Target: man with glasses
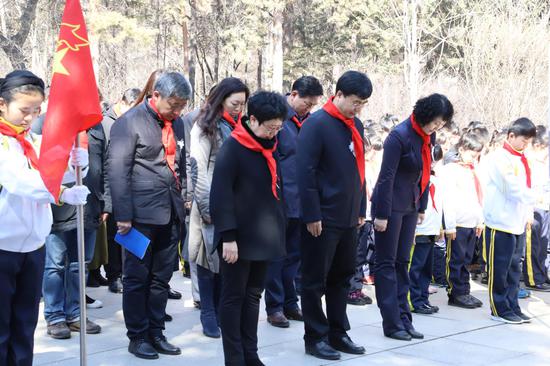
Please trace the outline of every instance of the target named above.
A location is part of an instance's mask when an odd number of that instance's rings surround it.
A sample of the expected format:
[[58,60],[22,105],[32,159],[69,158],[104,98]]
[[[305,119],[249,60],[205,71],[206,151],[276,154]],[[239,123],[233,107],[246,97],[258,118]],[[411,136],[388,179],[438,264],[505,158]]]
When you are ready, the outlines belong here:
[[182,123],[179,118],[191,95],[191,86],[182,74],[169,72],[160,76],[156,82],[152,96],[120,117],[111,129],[108,164],[114,215],[117,223],[118,233],[124,235],[134,228],[151,240],[143,259],[125,250],[123,272],[123,312],[130,342],[128,350],[137,357],[147,359],[157,359],[159,353],[173,355],[181,354],[181,350],[169,343],[163,335],[165,315],[169,284],[177,254],[176,245],[171,239],[171,229],[174,222],[183,222],[185,215],[181,190],[182,182],[178,169],[184,169],[186,163],[180,160],[186,155],[180,153],[172,125]]
[[303,321],[303,315],[298,303],[295,281],[300,263],[300,252],[301,212],[296,173],[296,158],[297,138],[303,124],[310,114],[313,107],[318,104],[323,94],[323,89],[318,79],[312,76],[303,76],[295,81],[292,86],[292,91],[286,95],[286,101],[288,105],[288,112],[282,128],[278,135],[277,151],[279,158],[281,181],[287,219],[286,228],[286,255],[271,262],[268,268],[265,297],[267,317],[268,322],[275,327],[288,328],[290,324],[288,320]]
[[[303,126],[298,137],[297,164],[297,174],[303,225],[301,244],[302,276],[302,307],[305,326],[305,352],[318,358],[332,360],[340,359],[340,353],[363,354],[366,349],[352,342],[347,333],[350,328],[346,312],[347,300],[351,278],[355,272],[355,262],[357,243],[357,228],[364,224],[366,208],[365,169],[363,125],[357,117],[365,105],[372,92],[372,84],[366,74],[355,71],[348,71],[341,76],[336,85],[336,92],[320,110],[311,115]],[[324,294],[326,300],[327,316],[323,311],[321,299]]]

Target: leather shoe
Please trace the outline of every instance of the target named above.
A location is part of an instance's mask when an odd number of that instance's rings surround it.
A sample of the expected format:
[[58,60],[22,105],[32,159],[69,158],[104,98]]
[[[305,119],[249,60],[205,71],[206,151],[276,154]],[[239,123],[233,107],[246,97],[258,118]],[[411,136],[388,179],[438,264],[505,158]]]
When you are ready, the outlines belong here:
[[406,341],[410,341],[412,340],[412,336],[406,331],[404,330],[402,330],[395,332],[385,336],[397,340]]
[[173,321],[173,317],[171,315],[167,314],[165,314],[165,316],[164,321],[167,322],[171,322]]
[[321,341],[311,345],[305,345],[305,350],[306,354],[308,354],[320,359],[331,360],[338,360],[341,358],[341,354],[333,348],[325,341]]
[[138,339],[136,340],[131,340],[128,347],[128,351],[136,356],[136,357],[144,359],[158,359],[159,357],[158,353],[152,345],[148,342],[143,339]]
[[275,327],[282,328],[287,328],[291,325],[290,324],[288,320],[282,312],[276,312],[268,316],[267,319],[270,324]]
[[168,299],[176,300],[180,300],[182,298],[182,294],[179,292],[171,288],[168,291]]
[[116,279],[109,282],[108,288],[110,292],[115,293],[122,293],[123,291],[123,285],[121,279],[122,278],[116,278]]
[[408,328],[407,333],[414,339],[424,339],[424,335],[421,333],[417,331],[413,328],[409,329]]
[[469,296],[471,300],[477,307],[481,307],[483,306],[483,302],[470,294],[467,296]]
[[265,366],[265,364],[258,358],[254,358],[256,359],[245,359],[245,365],[248,366]]
[[415,307],[412,311],[413,313],[426,315],[430,315],[434,313],[434,311],[430,308],[424,305],[424,306]]
[[177,355],[181,354],[181,349],[169,343],[164,336],[158,336],[153,338],[153,343],[152,343],[155,350],[159,353],[169,355]]
[[345,353],[359,355],[363,354],[366,352],[365,348],[356,344],[351,340],[349,336],[345,335],[337,339],[330,339],[330,345],[338,351]]
[[462,295],[458,296],[450,296],[448,301],[448,305],[459,307],[467,309],[473,309],[479,307],[472,300],[468,295]]
[[297,308],[292,310],[286,311],[284,312],[284,316],[289,320],[299,321],[303,321],[303,316],[302,312],[300,308]]

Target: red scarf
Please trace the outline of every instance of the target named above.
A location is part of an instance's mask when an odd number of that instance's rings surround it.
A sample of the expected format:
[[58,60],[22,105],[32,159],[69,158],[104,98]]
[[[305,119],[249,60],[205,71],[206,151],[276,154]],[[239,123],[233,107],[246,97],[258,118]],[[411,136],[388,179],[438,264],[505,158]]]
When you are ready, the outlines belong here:
[[302,122],[295,116],[294,115],[291,119],[297,127],[299,129],[301,129],[303,124],[303,122]]
[[524,167],[526,175],[526,179],[527,187],[531,189],[531,169],[530,169],[528,161],[524,153],[520,152],[519,152],[512,147],[509,143],[505,141],[503,147],[505,150],[512,154],[512,155],[521,157],[521,161]]
[[413,130],[422,138],[423,144],[421,149],[422,163],[421,191],[421,195],[423,194],[428,185],[430,180],[431,164],[432,160],[431,155],[431,146],[430,135],[426,134],[421,128],[419,124],[415,120],[414,114],[411,114],[410,118]]
[[175,172],[175,161],[177,148],[174,133],[172,126],[172,121],[167,120],[159,113],[155,103],[151,98],[149,103],[151,107],[156,113],[158,118],[164,123],[164,127],[162,129],[162,143],[164,147],[165,153],[165,158],[171,171],[176,179],[177,183],[179,187],[179,181]]
[[474,182],[479,204],[482,205],[483,201],[483,194],[481,185],[478,177],[475,171],[475,166],[471,163],[460,163],[460,165],[471,170],[474,180]]
[[222,118],[229,123],[233,130],[234,129],[235,129],[237,125],[241,123],[241,119],[242,115],[240,112],[239,114],[236,122],[234,119],[227,111],[224,111],[222,115]]
[[21,146],[26,157],[33,169],[38,169],[38,158],[35,150],[31,142],[29,142],[26,138],[28,131],[27,129],[20,133],[17,133],[10,125],[6,124],[4,119],[0,117],[0,133],[6,136],[15,138]]
[[264,148],[245,128],[242,124],[237,124],[235,129],[232,133],[231,136],[244,147],[251,150],[255,152],[260,152],[266,160],[271,175],[272,181],[272,192],[275,198],[279,201],[279,197],[277,191],[277,163],[272,153],[276,150],[277,144],[274,144],[273,148],[269,149]]
[[429,188],[430,198],[431,196],[432,205],[435,211],[438,212],[435,202],[435,192],[436,190],[435,185],[431,184]]
[[365,167],[364,144],[363,138],[355,126],[355,122],[354,118],[346,118],[333,103],[334,95],[326,103],[323,108],[328,114],[344,123],[348,128],[351,132],[355,155],[356,163],[358,171],[360,177],[361,187],[362,187],[365,181]]

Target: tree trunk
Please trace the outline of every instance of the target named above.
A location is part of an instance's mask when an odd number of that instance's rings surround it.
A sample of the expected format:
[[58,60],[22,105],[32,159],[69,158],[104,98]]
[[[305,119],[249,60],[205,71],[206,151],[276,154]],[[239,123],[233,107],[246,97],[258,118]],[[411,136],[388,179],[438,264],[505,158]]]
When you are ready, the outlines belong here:
[[14,69],[27,69],[27,56],[24,54],[23,49],[25,43],[28,37],[33,21],[35,17],[38,0],[27,0],[25,7],[22,12],[19,20],[16,20],[20,26],[19,30],[15,35],[11,36],[3,32],[0,35],[0,43],[3,50],[10,61],[11,64]]
[[283,90],[283,11],[278,9],[273,16],[273,26],[271,31],[272,35],[273,43],[273,48],[272,83],[271,88],[273,91],[282,92]]
[[261,49],[262,48],[258,49],[258,58],[257,77],[257,88],[258,90],[262,89],[263,85],[262,81],[263,73],[263,53]]

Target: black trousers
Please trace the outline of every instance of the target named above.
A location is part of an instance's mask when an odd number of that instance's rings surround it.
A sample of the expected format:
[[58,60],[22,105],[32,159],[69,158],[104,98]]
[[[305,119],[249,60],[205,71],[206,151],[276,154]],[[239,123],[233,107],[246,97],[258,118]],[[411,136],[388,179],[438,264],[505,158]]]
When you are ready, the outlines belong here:
[[414,238],[418,215],[416,211],[411,213],[393,212],[388,220],[387,230],[383,232],[375,231],[375,244],[376,248],[375,267],[375,290],[377,301],[383,320],[383,329],[386,336],[400,330],[406,330],[412,328],[412,317],[408,301],[409,285],[409,277],[408,270],[410,258],[410,253]]
[[172,276],[174,259],[177,254],[176,247],[171,240],[172,224],[162,225],[154,225],[134,223],[134,228],[139,231],[151,240],[143,260],[126,250],[124,251],[123,300],[123,312],[127,329],[127,336],[132,339],[152,337],[162,335],[170,280]]
[[108,263],[104,265],[105,270],[108,281],[113,281],[121,277],[122,273],[122,248],[114,239],[116,235],[118,229],[113,215],[109,215],[108,219],[106,223],[107,233],[108,259]]
[[299,219],[289,219],[287,223],[286,238],[286,256],[274,260],[269,263],[266,280],[265,291],[265,295],[266,311],[268,315],[283,311],[296,310],[298,307],[298,299],[296,291],[295,280],[300,264],[300,247],[301,223]]
[[350,293],[358,290],[362,290],[363,286],[364,271],[363,268],[368,262],[368,254],[372,244],[373,240],[373,224],[369,221],[359,230],[359,234],[355,265],[355,273],[352,277],[350,281]]
[[523,271],[524,281],[526,285],[531,286],[540,285],[546,282],[547,278],[547,272],[546,263],[549,237],[550,215],[549,211],[535,209],[534,216],[534,221],[530,229],[526,233],[526,240],[525,259],[523,263]]
[[434,247],[433,272],[432,282],[439,285],[446,285],[446,245],[440,245],[436,244]]
[[521,274],[521,260],[525,239],[525,235],[516,235],[496,230],[486,226],[485,233],[485,241],[486,247],[489,297],[492,315],[501,316],[507,316],[521,312],[518,302],[519,283]]
[[[305,333],[304,339],[306,344],[314,344],[322,340],[329,341],[331,337],[340,337],[346,334],[350,327],[346,311],[350,280],[355,272],[355,262],[357,243],[357,228],[338,228],[324,226],[321,235],[315,239],[303,224],[301,248],[302,261],[301,300],[304,319]],[[326,309],[326,316],[323,310],[321,299],[325,295]]]
[[37,325],[45,261],[45,246],[35,251],[27,253],[19,253],[0,250],[0,310],[0,359],[0,366],[32,366],[33,360],[34,334]]
[[455,297],[468,294],[470,293],[470,273],[467,266],[471,264],[477,240],[475,228],[470,228],[456,227],[456,240],[447,240],[446,276],[448,285],[447,292],[450,297]]
[[410,286],[410,302],[411,310],[413,310],[429,303],[429,286],[432,279],[434,246],[436,237],[434,236],[424,236],[420,235],[415,237],[415,242],[411,251],[411,262],[409,270]]
[[240,259],[234,264],[229,264],[220,257],[221,292],[219,311],[219,316],[225,362],[226,366],[246,366],[246,360],[254,360],[258,359],[257,335],[260,301],[264,286],[268,261],[251,261]]

